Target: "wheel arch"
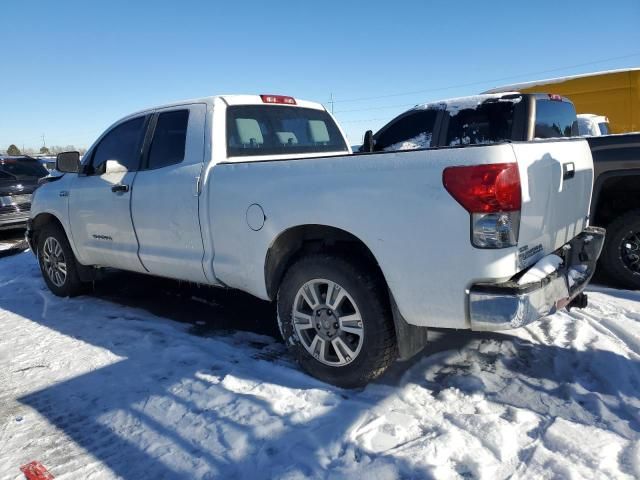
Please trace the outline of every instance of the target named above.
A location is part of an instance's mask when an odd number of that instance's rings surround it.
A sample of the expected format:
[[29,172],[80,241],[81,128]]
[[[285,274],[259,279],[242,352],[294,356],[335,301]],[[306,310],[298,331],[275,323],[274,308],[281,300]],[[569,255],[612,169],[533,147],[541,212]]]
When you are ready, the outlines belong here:
[[84,265],[79,261],[77,252],[72,237],[62,221],[54,214],[50,212],[40,212],[30,222],[31,237],[30,242],[34,253],[37,257],[38,236],[40,231],[47,225],[55,225],[64,233],[71,249],[75,257],[75,261],[77,265],[78,273],[81,280],[86,282],[93,281],[96,277],[96,271],[93,267]]
[[39,232],[43,229],[45,225],[53,224],[61,228],[63,232],[67,235],[67,239],[69,239],[69,236],[65,229],[63,224],[59,218],[55,215],[49,212],[43,212],[36,215],[30,222],[30,229],[32,233],[32,244],[37,247],[38,242],[38,238]]
[[631,169],[627,170],[616,170],[605,172],[599,175],[594,185],[591,211],[590,218],[593,225],[603,226],[607,225],[616,218],[632,210],[640,209],[640,169]]
[[265,285],[269,298],[274,300],[283,277],[287,269],[302,255],[306,253],[324,252],[356,254],[357,261],[364,262],[376,269],[385,285],[387,287],[384,275],[372,251],[360,238],[345,230],[332,226],[317,224],[305,224],[291,227],[281,232],[270,245],[266,255],[264,265]]
[[348,256],[349,260],[354,260],[371,268],[375,272],[387,293],[386,301],[391,312],[395,330],[399,360],[407,360],[423,349],[427,342],[427,328],[408,324],[401,314],[381,267],[372,251],[363,240],[348,231],[332,226],[317,224],[306,224],[288,228],[279,234],[272,243],[267,252],[264,265],[265,284],[268,296],[272,300],[276,299],[278,289],[286,271],[294,262],[304,254],[323,252]]

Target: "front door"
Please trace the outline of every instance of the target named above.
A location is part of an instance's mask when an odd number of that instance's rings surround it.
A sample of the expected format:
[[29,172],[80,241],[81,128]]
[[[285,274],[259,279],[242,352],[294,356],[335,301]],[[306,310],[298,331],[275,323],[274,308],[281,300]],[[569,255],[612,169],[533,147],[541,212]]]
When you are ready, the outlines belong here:
[[132,184],[140,164],[144,136],[148,118],[143,115],[120,123],[107,132],[90,154],[84,174],[75,176],[69,195],[69,215],[74,242],[77,246],[80,262],[87,265],[105,266],[135,271],[145,271],[138,257],[138,244],[131,217],[130,201]]

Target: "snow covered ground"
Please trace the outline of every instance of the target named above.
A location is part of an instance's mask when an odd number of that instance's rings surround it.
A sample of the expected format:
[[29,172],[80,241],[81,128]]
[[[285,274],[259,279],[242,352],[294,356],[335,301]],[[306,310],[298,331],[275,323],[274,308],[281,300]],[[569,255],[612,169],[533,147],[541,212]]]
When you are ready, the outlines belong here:
[[[502,334],[436,333],[429,351],[408,363],[395,365],[388,374],[362,391],[345,391],[322,384],[298,371],[277,339],[256,333],[209,330],[155,316],[148,312],[92,296],[61,300],[46,291],[32,254],[24,253],[0,259],[0,479],[22,479],[18,466],[39,459],[57,479],[266,478],[408,478],[640,478],[640,294],[594,287],[587,310],[559,314],[532,327]],[[186,308],[175,298],[176,309]],[[209,324],[217,318],[199,318]]]

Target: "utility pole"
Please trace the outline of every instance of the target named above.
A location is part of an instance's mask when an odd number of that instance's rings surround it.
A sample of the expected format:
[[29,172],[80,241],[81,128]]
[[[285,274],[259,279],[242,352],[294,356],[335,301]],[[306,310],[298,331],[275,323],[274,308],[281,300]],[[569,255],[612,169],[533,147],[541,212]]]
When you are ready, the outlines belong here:
[[334,104],[333,95],[334,94],[330,93],[330,99],[329,101],[331,113],[333,116],[334,110]]

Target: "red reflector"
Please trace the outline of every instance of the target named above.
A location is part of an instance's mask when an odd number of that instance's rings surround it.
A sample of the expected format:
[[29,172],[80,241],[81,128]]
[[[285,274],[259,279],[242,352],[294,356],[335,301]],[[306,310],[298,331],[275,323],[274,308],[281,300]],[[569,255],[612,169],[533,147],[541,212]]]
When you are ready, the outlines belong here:
[[39,461],[33,461],[20,467],[20,470],[24,473],[26,480],[53,480],[54,476],[50,473],[47,470]]
[[549,94],[549,99],[555,101],[562,101],[563,99],[561,95],[555,94]]
[[487,213],[517,211],[521,209],[521,187],[517,163],[486,164],[485,165],[448,167],[443,171],[443,185],[456,201],[458,201],[469,213]]
[[294,98],[289,96],[275,95],[266,95],[262,94],[264,95],[259,95],[264,103],[284,104],[295,105],[297,104]]

